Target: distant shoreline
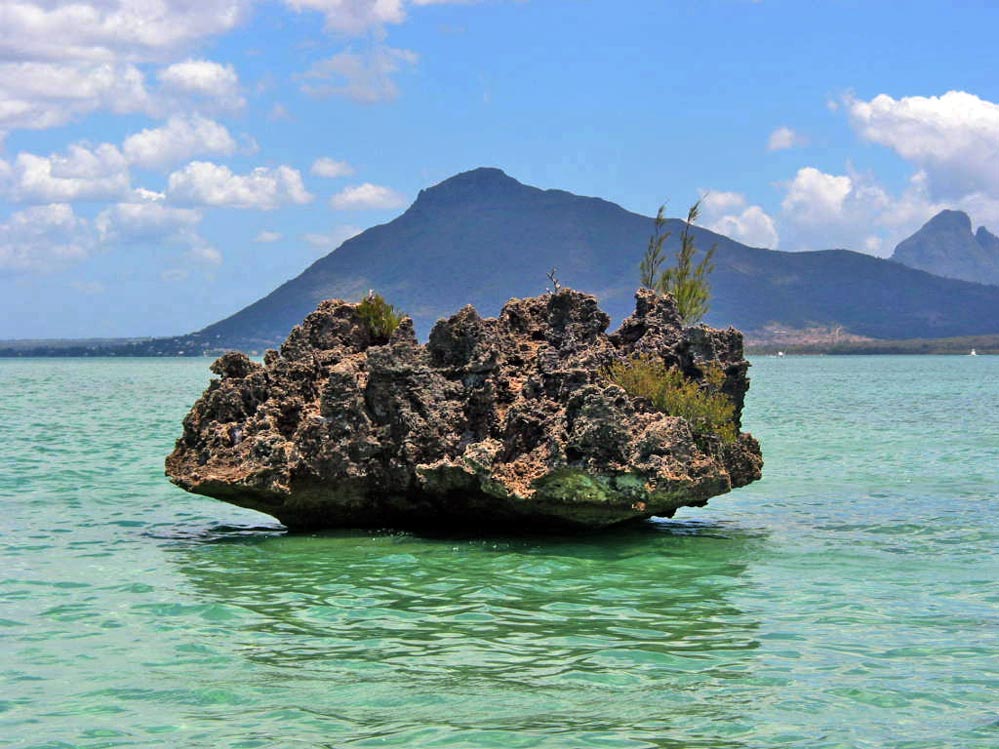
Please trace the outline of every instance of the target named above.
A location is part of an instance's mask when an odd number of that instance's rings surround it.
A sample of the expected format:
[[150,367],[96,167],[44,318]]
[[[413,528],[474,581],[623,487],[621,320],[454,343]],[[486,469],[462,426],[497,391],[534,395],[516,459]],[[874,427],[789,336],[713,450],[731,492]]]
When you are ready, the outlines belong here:
[[930,339],[869,339],[834,342],[819,342],[797,343],[790,341],[772,342],[746,341],[746,352],[752,355],[777,355],[779,351],[787,355],[969,355],[973,349],[978,355],[999,355],[999,334]]
[[[207,344],[196,337],[184,336],[172,338],[29,340],[0,341],[0,358],[59,358],[126,357],[154,358],[159,357],[216,357],[229,350],[240,350],[252,356],[262,356],[266,349],[279,347],[280,342],[255,341],[229,347]],[[967,355],[974,349],[978,355],[999,355],[999,334],[930,339],[870,339],[796,343],[792,340],[772,341],[747,340],[745,346],[747,354],[755,356],[777,356],[779,351],[789,355]]]
[[101,357],[217,357],[229,350],[240,350],[252,356],[261,356],[269,348],[277,348],[281,342],[261,339],[253,340],[234,341],[229,345],[222,345],[213,337],[209,339],[197,334],[180,336],[153,338],[149,337],[141,338],[43,339],[0,340],[0,358],[45,357],[74,358]]

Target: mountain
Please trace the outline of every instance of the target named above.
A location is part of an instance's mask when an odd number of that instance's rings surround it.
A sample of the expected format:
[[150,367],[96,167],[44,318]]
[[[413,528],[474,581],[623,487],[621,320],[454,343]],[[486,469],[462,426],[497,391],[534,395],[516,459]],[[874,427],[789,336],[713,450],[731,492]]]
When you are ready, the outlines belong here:
[[[397,218],[354,237],[263,298],[223,320],[186,336],[80,349],[41,347],[29,351],[0,344],[0,355],[137,355],[195,353],[230,348],[257,351],[278,344],[323,298],[359,299],[373,288],[414,318],[419,335],[425,337],[436,320],[472,303],[485,315],[495,315],[509,297],[538,295],[550,284],[546,275],[554,266],[561,284],[596,294],[616,324],[633,310],[639,264],[653,227],[653,219],[632,213],[606,200],[525,186],[497,169],[481,168],[455,176],[421,192],[412,206]],[[864,337],[883,339],[936,338],[999,333],[999,287],[943,278],[894,262],[846,250],[790,253],[749,247],[704,229],[693,229],[698,248],[717,246],[711,305],[706,321],[717,326],[735,325],[757,340],[772,340],[774,328],[786,338],[814,340],[828,330],[834,343]],[[667,251],[676,252],[683,222],[670,219]]]
[[[609,201],[523,185],[498,169],[480,168],[455,176],[421,192],[411,207],[398,218],[354,237],[267,296],[231,316],[185,339],[189,347],[227,345],[256,350],[279,341],[323,298],[357,299],[373,288],[414,317],[419,333],[425,336],[436,320],[471,302],[484,314],[495,314],[509,297],[536,295],[547,286],[546,272],[556,266],[561,284],[596,294],[616,322],[632,310],[639,263],[652,229],[652,219],[629,212]],[[831,327],[873,338],[941,337],[999,332],[999,288],[946,279],[864,254],[843,250],[791,253],[749,247],[698,227],[694,232],[699,248],[717,244],[709,324],[737,326],[749,332],[777,323],[792,328]],[[668,250],[677,250],[682,221],[669,220]]]
[[973,233],[971,219],[962,211],[944,210],[931,219],[913,235],[899,243],[891,258],[897,262],[941,276],[975,282],[999,285],[999,239],[983,226]]

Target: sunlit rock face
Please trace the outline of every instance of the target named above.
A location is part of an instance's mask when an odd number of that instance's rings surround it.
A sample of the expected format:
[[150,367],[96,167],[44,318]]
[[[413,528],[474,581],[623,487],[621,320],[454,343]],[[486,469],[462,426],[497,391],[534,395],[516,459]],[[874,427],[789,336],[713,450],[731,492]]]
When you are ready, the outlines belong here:
[[606,377],[609,365],[639,353],[657,358],[698,380],[709,367],[720,367],[725,376],[723,390],[734,402],[737,429],[748,381],[740,331],[682,326],[674,301],[643,290],[636,293],[636,310],[615,333],[607,334],[609,319],[591,295],[563,289],[553,294],[509,301],[497,318],[481,318],[471,306],[436,324],[426,344],[419,344],[407,317],[387,340],[373,335],[352,303],[326,300],[293,331],[279,351],[268,351],[261,365],[236,352],[224,355],[211,366],[217,376],[184,420],[184,432],[166,463],[167,476],[181,488],[270,514],[293,530],[345,527],[460,528],[535,531],[596,528],[658,516],[672,516],[680,506],[703,506],[709,498],[759,479],[763,459],[756,439],[742,432],[733,443],[712,435],[694,434],[686,420],[656,411],[648,400],[632,397]]

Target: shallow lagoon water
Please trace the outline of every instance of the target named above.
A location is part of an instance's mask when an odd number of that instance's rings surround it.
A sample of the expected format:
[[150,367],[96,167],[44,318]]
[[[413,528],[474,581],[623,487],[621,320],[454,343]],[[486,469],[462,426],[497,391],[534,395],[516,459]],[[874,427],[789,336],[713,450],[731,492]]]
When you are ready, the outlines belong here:
[[208,381],[207,360],[0,360],[0,492],[3,565],[0,604],[0,734],[9,746],[432,747],[996,747],[999,736],[999,357],[791,357],[755,360],[745,423],[764,443],[765,480],[670,520],[586,537],[481,538],[354,532],[287,537],[271,519],[177,490],[162,477],[162,461],[179,432],[180,419]]

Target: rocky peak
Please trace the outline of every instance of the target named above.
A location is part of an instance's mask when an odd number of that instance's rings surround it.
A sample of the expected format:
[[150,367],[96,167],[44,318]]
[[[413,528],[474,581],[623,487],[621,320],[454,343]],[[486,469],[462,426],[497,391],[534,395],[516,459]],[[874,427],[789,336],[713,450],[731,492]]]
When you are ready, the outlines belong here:
[[517,198],[525,193],[540,192],[540,190],[524,185],[497,168],[480,167],[451,177],[438,184],[420,191],[413,207],[417,209],[438,209],[449,206],[458,206],[472,203],[477,205],[499,201],[504,202]]
[[921,230],[936,231],[951,231],[958,232],[962,234],[970,234],[972,230],[972,223],[968,214],[963,211],[946,209],[941,211],[929,220]]
[[999,284],[999,240],[982,226],[973,234],[971,218],[964,211],[944,210],[932,218],[913,235],[899,243],[891,258],[905,265],[942,276],[980,283]]
[[980,226],[976,232],[975,237],[979,245],[984,248],[999,253],[999,236],[994,235],[984,226]]

